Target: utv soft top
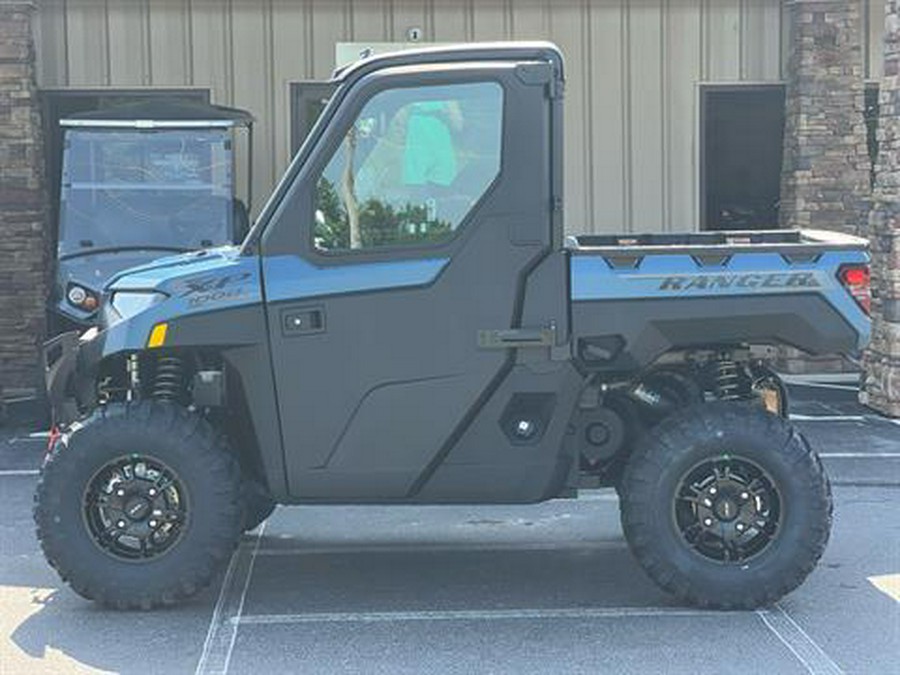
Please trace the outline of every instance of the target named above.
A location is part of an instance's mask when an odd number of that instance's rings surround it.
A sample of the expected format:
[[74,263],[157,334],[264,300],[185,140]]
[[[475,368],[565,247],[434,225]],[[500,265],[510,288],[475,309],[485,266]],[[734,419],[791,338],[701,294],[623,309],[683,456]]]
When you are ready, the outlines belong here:
[[175,99],[158,99],[114,106],[99,110],[76,114],[59,121],[62,127],[122,128],[215,128],[248,127],[254,122],[252,113],[241,109],[205,103]]

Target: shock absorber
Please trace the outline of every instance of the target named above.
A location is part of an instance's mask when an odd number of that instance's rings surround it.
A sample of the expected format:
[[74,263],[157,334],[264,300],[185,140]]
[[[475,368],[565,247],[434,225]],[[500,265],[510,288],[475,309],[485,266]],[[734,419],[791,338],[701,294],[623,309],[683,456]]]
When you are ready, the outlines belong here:
[[725,401],[732,401],[741,399],[741,380],[738,365],[731,359],[725,355],[716,362],[716,391],[719,399]]
[[181,358],[174,355],[168,354],[160,356],[157,360],[152,392],[153,399],[169,401],[181,401],[184,390],[184,364]]

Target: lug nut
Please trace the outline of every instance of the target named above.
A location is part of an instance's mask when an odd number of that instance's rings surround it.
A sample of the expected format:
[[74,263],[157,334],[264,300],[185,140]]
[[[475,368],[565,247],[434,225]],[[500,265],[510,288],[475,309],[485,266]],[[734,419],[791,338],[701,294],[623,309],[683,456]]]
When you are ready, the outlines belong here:
[[748,492],[745,491],[740,494],[740,498],[745,501],[749,499],[750,496]]
[[712,507],[712,501],[708,498],[703,500],[703,505],[707,507]]
[[121,489],[121,488],[116,491],[116,495],[119,497],[123,497],[125,494],[125,493],[124,489]]
[[705,520],[704,518],[703,524],[707,527],[711,527],[713,524],[713,520],[710,518],[706,518]]
[[156,489],[154,488],[149,488],[148,493],[149,496],[151,497],[155,497],[157,493]]
[[119,520],[116,524],[118,528],[122,529],[125,528],[126,524],[127,523],[123,520]]
[[159,522],[154,519],[151,519],[148,523],[151,528],[156,528]]
[[708,491],[710,495],[714,495],[717,494],[717,489],[715,486],[711,486]]
[[737,523],[736,527],[737,531],[742,532],[744,531],[746,526],[742,523]]

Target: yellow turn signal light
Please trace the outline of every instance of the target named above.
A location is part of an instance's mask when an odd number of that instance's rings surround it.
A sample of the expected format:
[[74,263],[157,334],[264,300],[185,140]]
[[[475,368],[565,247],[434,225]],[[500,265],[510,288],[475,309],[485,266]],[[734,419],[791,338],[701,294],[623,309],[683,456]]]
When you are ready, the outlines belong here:
[[167,334],[168,324],[164,322],[155,325],[152,329],[148,340],[147,347],[150,348],[158,348],[164,346]]

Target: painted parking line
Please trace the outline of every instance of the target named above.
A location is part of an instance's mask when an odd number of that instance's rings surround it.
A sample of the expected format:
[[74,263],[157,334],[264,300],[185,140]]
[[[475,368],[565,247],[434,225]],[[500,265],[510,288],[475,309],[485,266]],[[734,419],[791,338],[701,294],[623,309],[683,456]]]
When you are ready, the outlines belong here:
[[878,419],[873,416],[859,415],[817,415],[791,414],[789,417],[791,421],[820,422],[864,422],[873,419]]
[[900,603],[900,574],[890,574],[884,575],[868,577],[868,581],[878,590]]
[[833,452],[831,453],[819,453],[819,457],[826,459],[896,459],[900,458],[900,452],[875,453],[865,452],[856,453],[852,452]]
[[618,494],[614,490],[606,489],[585,489],[579,491],[577,499],[580,501],[599,501],[618,502],[619,500]]
[[627,545],[624,540],[611,540],[609,541],[587,542],[496,543],[471,545],[463,543],[434,544],[422,546],[400,542],[390,545],[354,546],[314,546],[304,547],[262,548],[257,551],[257,555],[265,557],[334,555],[394,554],[412,553],[417,554],[443,553],[518,552],[559,552],[570,551],[579,552],[608,549],[624,549]]
[[25,476],[39,476],[40,471],[36,469],[12,469],[10,470],[0,470],[0,477]]
[[811,675],[843,675],[844,671],[836,663],[824,650],[784,609],[780,604],[776,604],[772,609],[757,610],[756,614],[768,628],[804,666]]
[[7,441],[8,445],[12,445],[26,443],[38,443],[45,444],[49,438],[49,432],[35,432],[25,436],[13,437]]
[[900,419],[894,419],[875,414],[855,415],[836,414],[834,415],[820,415],[790,414],[788,418],[792,421],[815,422],[869,422],[890,424],[900,426]]
[[614,607],[610,608],[556,608],[534,609],[490,610],[392,611],[388,612],[317,612],[298,614],[269,614],[240,616],[232,619],[232,623],[244,625],[323,624],[346,623],[386,623],[460,621],[466,622],[569,619],[574,620],[669,617],[704,617],[745,616],[747,613],[679,608],[633,607]]
[[238,624],[242,614],[255,563],[266,524],[264,522],[258,529],[250,546],[241,545],[233,555],[226,572],[212,616],[195,675],[204,675],[209,674],[224,675],[228,671],[237,635]]

